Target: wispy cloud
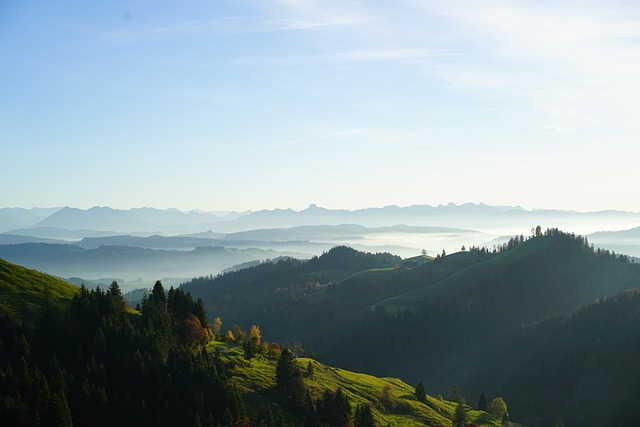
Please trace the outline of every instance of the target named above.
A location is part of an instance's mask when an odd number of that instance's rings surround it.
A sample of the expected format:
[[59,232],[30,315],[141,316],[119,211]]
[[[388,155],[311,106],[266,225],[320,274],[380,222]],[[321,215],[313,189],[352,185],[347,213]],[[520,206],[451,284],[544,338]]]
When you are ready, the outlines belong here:
[[292,65],[304,61],[334,61],[351,62],[424,60],[406,64],[420,67],[427,79],[438,78],[447,82],[451,89],[477,97],[500,98],[508,97],[509,115],[515,102],[519,103],[523,121],[537,120],[537,126],[555,131],[567,131],[605,123],[615,126],[637,126],[639,121],[631,119],[640,93],[640,7],[617,0],[595,0],[555,2],[490,0],[474,1],[404,0],[393,8],[382,9],[371,3],[359,1],[308,1],[282,0],[274,2],[293,16],[334,16],[367,17],[348,29],[352,32],[340,40],[343,44],[316,54],[275,58],[246,58],[239,61],[276,65]]
[[514,2],[490,1],[477,3],[455,2],[419,5],[427,13],[437,13],[458,24],[455,28],[465,28],[455,36],[467,45],[469,56],[458,61],[443,62],[439,67],[440,75],[456,89],[478,93],[510,95],[524,100],[549,118],[544,126],[557,131],[571,130],[592,123],[607,121],[618,123],[620,118],[626,119],[640,95],[640,17],[638,10],[630,10],[611,2],[604,3],[586,2],[545,5],[537,2]]
[[328,133],[302,138],[280,142],[270,144],[270,146],[275,147],[293,145],[321,140],[333,139],[342,137],[351,136],[363,133],[371,130],[373,128],[356,128],[352,129],[349,129]]
[[238,58],[231,62],[243,65],[260,65],[283,66],[298,64],[305,64],[311,61],[330,62],[363,62],[413,60],[440,57],[452,56],[454,53],[441,50],[432,50],[420,48],[397,48],[383,49],[363,49],[345,50],[327,53],[321,53],[304,55],[282,56],[262,56]]
[[248,17],[227,17],[209,20],[195,20],[176,22],[160,22],[141,24],[134,27],[105,33],[100,37],[105,41],[121,43],[128,43],[161,41],[190,36],[204,36],[208,34],[231,34],[310,30],[316,28],[355,25],[357,20],[349,18],[342,18],[318,19],[297,17],[283,18]]

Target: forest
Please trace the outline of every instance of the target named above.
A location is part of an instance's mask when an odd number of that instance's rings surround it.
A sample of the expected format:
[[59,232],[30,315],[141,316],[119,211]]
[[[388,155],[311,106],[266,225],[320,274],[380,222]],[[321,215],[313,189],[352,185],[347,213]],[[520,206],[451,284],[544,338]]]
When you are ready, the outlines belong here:
[[[264,334],[299,345],[309,355],[327,363],[380,376],[396,376],[411,382],[423,381],[431,393],[445,395],[452,385],[459,385],[467,402],[476,402],[482,392],[505,397],[517,419],[530,426],[547,426],[561,417],[570,424],[597,425],[611,418],[632,419],[632,413],[623,414],[614,407],[629,407],[629,400],[602,406],[600,382],[627,387],[623,396],[631,396],[629,379],[616,368],[614,346],[608,327],[588,331],[587,319],[607,307],[617,322],[637,325],[632,311],[618,310],[618,305],[637,302],[634,296],[615,298],[621,292],[640,288],[640,266],[623,256],[591,246],[585,238],[553,229],[535,230],[530,238],[519,236],[493,249],[472,247],[468,250],[437,257],[409,270],[398,264],[371,263],[367,271],[354,273],[329,262],[332,250],[319,257],[323,262],[323,270],[310,268],[311,261],[281,261],[215,277],[197,279],[183,286],[202,299],[207,307],[232,322],[260,325]],[[640,357],[640,351],[630,326],[622,330],[625,356]],[[586,411],[571,402],[590,402],[598,408],[597,413]],[[560,387],[555,382],[564,375],[573,380]],[[559,332],[571,324],[571,333]],[[542,331],[553,331],[549,338]],[[550,364],[550,353],[557,356]],[[348,253],[348,248],[335,249]]]
[[[0,266],[0,413],[9,425],[306,425],[353,426],[378,425],[508,425],[512,419],[530,427],[558,425],[636,425],[640,420],[633,400],[640,383],[640,371],[635,362],[640,355],[640,266],[626,257],[591,246],[585,238],[553,229],[537,229],[527,238],[517,236],[490,249],[472,246],[460,252],[402,259],[388,253],[363,253],[341,245],[307,261],[285,258],[214,276],[198,278],[178,288],[165,289],[160,280],[135,308],[129,307],[116,281],[105,289],[76,288],[60,280],[1,261]],[[366,372],[383,378],[362,376],[353,372]]]
[[[136,309],[128,308],[116,281],[105,290],[81,287],[69,298],[61,295],[40,301],[40,310],[21,317],[4,312],[0,317],[0,413],[4,424],[15,426],[155,425],[216,426],[319,426],[432,425],[445,426],[473,421],[484,426],[498,426],[506,415],[506,407],[477,409],[469,405],[429,397],[421,384],[414,389],[406,384],[340,370],[296,356],[297,349],[266,342],[255,324],[247,333],[237,325],[223,333],[219,316],[209,322],[202,300],[195,300],[181,289],[165,289],[159,281]],[[9,270],[29,281],[29,275],[45,281],[45,276],[2,262],[2,274]],[[7,292],[6,275],[0,274],[0,291]],[[51,276],[49,284],[60,285]]]
[[45,306],[35,324],[20,324],[7,315],[0,317],[0,413],[4,425],[28,426],[163,425],[192,425],[199,420],[204,425],[228,425],[244,417],[244,404],[241,396],[229,383],[219,358],[201,350],[207,341],[207,319],[201,301],[194,302],[190,295],[179,289],[166,292],[161,283],[157,283],[148,299],[144,301],[139,314],[127,309],[118,285],[114,282],[106,291],[80,288],[64,311]]

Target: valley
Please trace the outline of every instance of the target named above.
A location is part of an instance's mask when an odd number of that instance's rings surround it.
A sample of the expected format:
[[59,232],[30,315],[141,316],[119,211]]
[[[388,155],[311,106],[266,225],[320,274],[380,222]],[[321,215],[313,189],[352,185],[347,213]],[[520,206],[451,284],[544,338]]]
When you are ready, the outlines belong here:
[[[472,229],[441,226],[308,225],[285,228],[265,228],[229,233],[208,231],[188,235],[130,234],[87,235],[79,240],[64,240],[7,233],[0,247],[2,304],[0,309],[11,322],[22,322],[37,333],[44,312],[64,313],[79,298],[112,298],[116,282],[118,298],[129,299],[124,321],[136,324],[151,300],[184,293],[202,320],[203,335],[192,349],[218,355],[230,382],[246,406],[242,416],[253,421],[282,412],[284,421],[298,425],[323,414],[323,399],[337,399],[336,390],[348,397],[351,420],[370,410],[374,425],[450,425],[454,421],[457,402],[466,402],[467,419],[479,425],[500,425],[501,421],[477,411],[479,395],[499,396],[508,403],[510,419],[531,427],[552,425],[560,420],[568,425],[597,425],[632,422],[638,417],[625,400],[604,398],[618,392],[631,397],[639,376],[632,361],[640,354],[636,337],[640,304],[640,266],[633,257],[593,245],[589,238],[555,228],[533,227],[531,234],[506,237]],[[285,348],[292,348],[303,379],[298,386],[308,390],[309,397],[276,387],[277,358]],[[178,351],[188,329],[175,319],[162,351]],[[634,230],[595,233],[597,239],[634,242]],[[418,403],[408,384],[425,383],[429,395],[426,406]],[[61,280],[14,264],[69,279]],[[302,411],[313,402],[314,416]],[[259,331],[257,343],[252,337],[255,327]],[[435,251],[433,244],[449,246]],[[206,418],[206,412],[189,415]],[[399,255],[393,249],[408,248]]]

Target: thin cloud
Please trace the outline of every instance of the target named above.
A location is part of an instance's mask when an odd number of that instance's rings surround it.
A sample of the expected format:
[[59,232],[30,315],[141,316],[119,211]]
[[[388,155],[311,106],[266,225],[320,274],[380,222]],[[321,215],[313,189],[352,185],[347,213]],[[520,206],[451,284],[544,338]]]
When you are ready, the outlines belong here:
[[394,49],[364,49],[348,50],[329,53],[321,53],[313,55],[301,55],[274,57],[275,56],[264,56],[241,58],[236,59],[231,62],[242,65],[261,65],[284,66],[300,63],[305,64],[311,61],[330,62],[363,62],[386,61],[392,61],[421,59],[452,56],[456,54],[447,51],[439,50],[433,50],[418,48],[398,48]]
[[357,20],[346,18],[318,19],[290,18],[277,19],[258,17],[226,17],[221,19],[203,20],[197,20],[169,23],[150,23],[138,25],[132,28],[109,32],[102,35],[102,39],[109,42],[126,43],[164,41],[189,36],[202,36],[210,34],[233,34],[287,31],[299,31],[325,27],[345,26],[357,24]]
[[[615,4],[563,5],[544,6],[537,3],[493,1],[480,4],[457,3],[426,7],[426,13],[440,13],[464,29],[462,35],[471,55],[465,60],[445,62],[439,65],[439,74],[456,89],[478,93],[509,95],[524,100],[547,117],[548,122],[540,126],[557,131],[566,131],[592,124],[602,124],[608,122],[629,124],[628,116],[640,94],[640,43],[640,15],[634,10],[616,9]],[[512,64],[508,67],[499,66],[502,62]]]
[[364,50],[356,50],[323,55],[320,56],[321,59],[329,59],[333,60],[355,62],[400,60],[450,56],[454,54],[449,52],[440,50],[434,50],[419,48],[398,48],[396,49]]
[[315,141],[320,140],[334,139],[339,137],[350,136],[361,133],[366,132],[373,128],[354,128],[326,134],[318,135],[310,137],[297,139],[293,140],[270,144],[271,147],[285,146],[289,145],[293,145]]

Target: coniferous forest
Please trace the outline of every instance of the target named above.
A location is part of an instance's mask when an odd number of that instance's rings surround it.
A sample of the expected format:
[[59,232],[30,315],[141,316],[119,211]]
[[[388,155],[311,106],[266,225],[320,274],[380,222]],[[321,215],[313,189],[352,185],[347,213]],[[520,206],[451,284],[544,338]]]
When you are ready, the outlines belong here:
[[[512,419],[527,426],[574,425],[636,425],[640,420],[633,398],[639,391],[640,371],[636,362],[640,354],[640,266],[624,256],[592,247],[585,238],[553,229],[536,230],[531,237],[517,236],[493,249],[474,247],[451,254],[405,260],[387,253],[371,254],[340,246],[309,260],[286,259],[262,263],[214,277],[198,278],[178,288],[165,289],[160,280],[135,308],[129,306],[116,281],[106,289],[73,288],[53,278],[2,262],[0,280],[3,301],[0,330],[0,413],[6,425],[159,425],[264,426],[297,425],[322,426],[417,425],[509,425]],[[329,367],[318,362],[384,377],[379,379]],[[399,377],[414,387],[388,377]]]
[[105,291],[81,289],[73,298],[66,310],[45,309],[35,325],[17,324],[12,318],[3,315],[0,342],[0,411],[4,425],[87,425],[191,425],[198,420],[202,423],[227,425],[245,416],[242,398],[228,382],[219,359],[202,350],[202,345],[207,342],[206,317],[201,301],[194,302],[189,294],[171,288],[167,294],[159,281],[149,297],[143,302],[140,315],[125,310],[125,302],[116,282]]

